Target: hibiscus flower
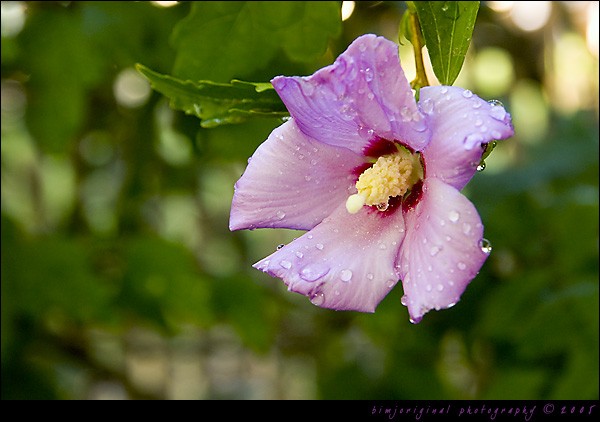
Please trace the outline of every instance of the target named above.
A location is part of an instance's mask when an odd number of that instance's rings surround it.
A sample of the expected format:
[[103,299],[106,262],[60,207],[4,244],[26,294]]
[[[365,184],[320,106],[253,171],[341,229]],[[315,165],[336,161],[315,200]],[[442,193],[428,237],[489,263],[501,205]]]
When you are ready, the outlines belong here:
[[289,111],[291,118],[275,129],[253,154],[244,173],[235,185],[230,217],[230,229],[285,228],[308,231],[255,264],[255,268],[282,279],[291,291],[305,295],[317,306],[333,309],[371,312],[401,279],[404,293],[401,301],[408,309],[411,322],[418,323],[426,312],[451,307],[459,300],[466,287],[477,274],[491,250],[483,236],[483,225],[475,207],[460,191],[474,175],[487,143],[513,136],[511,117],[501,105],[485,101],[468,90],[450,86],[430,86],[422,88],[417,102],[401,67],[396,43],[368,33],[359,37],[330,65],[307,77],[274,77],[272,84]]

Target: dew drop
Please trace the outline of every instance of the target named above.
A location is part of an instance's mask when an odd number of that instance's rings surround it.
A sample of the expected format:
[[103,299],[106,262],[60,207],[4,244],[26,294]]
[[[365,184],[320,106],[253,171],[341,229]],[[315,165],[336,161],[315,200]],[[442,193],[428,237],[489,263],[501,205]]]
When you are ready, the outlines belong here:
[[301,259],[302,257],[303,259],[303,253],[299,251],[298,250],[295,254],[297,257]]
[[442,86],[440,90],[441,95],[442,94],[446,94],[448,92],[448,88],[446,86]]
[[479,246],[483,253],[488,254],[490,254],[492,250],[492,246],[490,241],[484,238],[482,238],[479,242]]
[[377,209],[382,212],[387,210],[389,205],[387,202],[385,203],[380,203],[376,205]]
[[305,181],[310,182],[312,179],[312,177],[308,175],[307,175],[304,177]]
[[481,172],[485,170],[486,166],[486,165],[485,161],[483,161],[479,163],[476,168],[476,171]]
[[345,282],[349,282],[351,279],[353,275],[352,271],[348,269],[347,269],[340,271],[340,276],[341,280]]
[[367,95],[367,97],[369,100],[373,100],[374,98],[374,94],[371,92],[370,91]]
[[366,47],[367,48],[365,44],[364,43],[360,43],[362,44],[359,44],[359,50],[362,52],[366,51]]
[[421,106],[422,111],[427,114],[431,114],[433,112],[434,104],[432,100],[430,99],[426,99],[420,104]]
[[408,297],[405,295],[403,295],[400,300],[402,305],[407,306],[408,304]]
[[459,262],[457,265],[457,267],[461,270],[465,270],[466,268],[466,264],[463,262]]
[[413,324],[418,324],[422,319],[422,317],[414,318],[410,317],[412,318],[409,318],[409,322]]
[[384,243],[380,243],[378,247],[379,247],[380,250],[385,250],[387,248],[385,244]]
[[427,284],[426,286],[426,290],[427,292],[431,292],[432,291],[432,287],[431,284]]
[[437,255],[441,250],[442,249],[438,246],[433,246],[430,250],[430,254],[432,257]]
[[373,280],[374,276],[372,273],[368,273],[366,277],[368,278],[366,279]]
[[304,280],[309,282],[313,282],[317,280],[322,277],[329,272],[329,268],[320,264],[313,264],[315,265],[310,265],[303,268],[300,272],[300,277]]
[[471,149],[476,145],[482,142],[483,141],[483,137],[478,133],[471,133],[466,137],[464,141],[466,148]]
[[457,211],[453,210],[449,212],[448,218],[451,222],[456,223],[459,219],[460,215]]
[[471,91],[467,89],[462,92],[462,96],[465,98],[471,98],[473,95]]
[[387,287],[391,289],[392,288],[395,286],[396,282],[397,281],[391,280],[390,279],[387,283]]
[[440,292],[444,290],[444,288],[443,284],[438,284],[436,288],[438,292],[439,291]]
[[314,91],[315,88],[313,84],[309,82],[308,82],[301,85],[302,87],[303,94],[307,95],[305,96],[309,96],[313,95]]
[[487,102],[493,107],[503,107],[503,103],[501,101],[494,99]]
[[286,244],[279,244],[276,249],[278,250],[282,249],[285,245]]
[[463,223],[463,232],[466,236],[467,235],[471,232],[471,228],[472,228],[470,224],[468,223]]
[[473,104],[473,108],[475,109],[479,109],[481,107],[482,103],[479,101],[474,101]]
[[282,260],[279,265],[285,269],[290,269],[292,265],[290,261],[284,260]]
[[374,76],[373,74],[373,70],[370,68],[366,68],[364,71],[365,76],[365,80],[368,82],[372,81]]
[[323,293],[317,293],[312,296],[310,300],[312,304],[313,304],[316,306],[320,306],[324,303],[325,299],[325,297]]
[[412,112],[405,106],[403,106],[400,112],[402,122],[408,122],[412,120]]
[[321,250],[323,250],[324,246],[323,244],[319,243],[318,243],[315,245],[316,249]]
[[276,215],[279,220],[280,218],[280,220],[284,218],[286,214],[284,213],[286,212],[284,212],[280,210],[281,211],[277,211]]
[[448,304],[445,309],[447,309],[451,308],[456,305],[457,302],[451,302],[453,303]]
[[314,159],[310,161],[311,165],[316,166],[317,164],[317,160]]

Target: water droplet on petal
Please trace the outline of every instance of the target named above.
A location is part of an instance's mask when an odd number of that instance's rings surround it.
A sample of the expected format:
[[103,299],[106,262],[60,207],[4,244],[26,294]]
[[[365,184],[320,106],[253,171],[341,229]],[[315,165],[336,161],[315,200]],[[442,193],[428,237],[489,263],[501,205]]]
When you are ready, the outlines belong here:
[[298,251],[295,253],[297,257],[301,259],[302,257],[303,259],[303,253],[299,251]]
[[446,86],[442,86],[440,90],[441,95],[442,94],[446,94],[448,92],[448,88]]
[[501,101],[494,99],[487,102],[493,107],[497,107],[498,106],[503,107],[503,103]]
[[314,246],[319,250],[323,250],[324,246],[323,244],[319,243],[318,243]]
[[442,290],[443,292],[444,288],[443,284],[438,284],[436,288],[437,290],[441,292]]
[[366,277],[368,278],[366,279],[373,280],[374,276],[372,273],[368,273]]
[[410,317],[412,318],[409,318],[409,322],[413,324],[419,324],[422,319],[422,317],[414,318]]
[[279,244],[276,249],[278,250],[282,249],[285,245],[286,244]]
[[317,306],[321,306],[324,302],[325,301],[325,297],[323,293],[315,293],[310,299],[311,303]]
[[290,269],[292,265],[290,261],[284,260],[282,260],[279,265],[285,269]]
[[400,112],[402,122],[408,122],[412,120],[412,112],[405,106],[403,106]]
[[395,286],[396,282],[395,280],[388,280],[387,285],[387,287],[391,289],[392,288]]
[[382,212],[387,210],[389,205],[387,202],[385,203],[380,203],[376,205],[377,209]]
[[471,133],[465,138],[464,143],[467,149],[471,149],[476,145],[480,144],[483,140],[483,138],[481,134],[477,133]]
[[384,243],[380,243],[378,247],[379,247],[380,250],[385,250],[387,248],[385,244]]
[[430,250],[430,254],[432,257],[437,255],[441,250],[442,249],[438,246],[433,246]]
[[352,271],[348,269],[347,269],[340,271],[340,276],[341,280],[345,282],[349,282],[351,279],[353,275]]
[[451,222],[456,223],[459,219],[460,215],[457,211],[453,210],[449,212],[448,218]]
[[467,235],[471,232],[471,228],[472,228],[470,224],[468,223],[463,223],[463,232],[466,236]]
[[312,180],[312,177],[307,175],[307,176],[304,177],[305,181],[309,182],[310,181]]
[[323,265],[319,264],[312,264],[314,265],[309,265],[303,268],[300,272],[300,277],[304,280],[310,282],[316,281],[325,275],[329,272],[329,268]]
[[483,253],[488,254],[490,254],[492,250],[492,246],[490,241],[484,238],[482,238],[479,242],[479,246]]
[[427,284],[426,286],[426,290],[427,292],[431,292],[432,291],[432,287],[431,284]]
[[456,305],[457,302],[453,302],[451,303],[447,305],[446,305],[445,309],[448,309]]
[[431,114],[433,112],[434,104],[432,100],[430,99],[426,99],[420,104],[421,106],[422,111],[427,114]]
[[311,96],[314,92],[315,87],[314,86],[313,84],[309,82],[306,82],[302,84],[301,87],[303,94],[307,96]]
[[481,172],[485,170],[486,166],[486,164],[484,160],[477,165],[476,170],[477,172]]
[[280,210],[281,211],[277,211],[276,215],[279,220],[280,218],[280,220],[284,218],[286,214],[284,213],[286,212],[284,212]]
[[408,297],[405,295],[403,295],[400,300],[402,305],[407,306],[408,304]]
[[479,109],[481,106],[483,104],[479,101],[477,100],[473,102],[473,108],[475,109]]
[[367,97],[369,100],[373,100],[374,98],[374,94],[371,92],[370,91],[367,95]]
[[466,268],[466,264],[462,262],[459,262],[457,265],[457,267],[461,270],[465,270]]
[[366,68],[364,71],[365,76],[365,80],[368,82],[372,81],[374,76],[373,74],[373,70],[370,68]]
[[472,92],[471,91],[467,89],[462,92],[462,96],[465,98],[469,98],[473,96]]
[[365,44],[364,43],[360,43],[362,44],[359,44],[359,50],[362,52],[366,51],[366,47],[367,48]]

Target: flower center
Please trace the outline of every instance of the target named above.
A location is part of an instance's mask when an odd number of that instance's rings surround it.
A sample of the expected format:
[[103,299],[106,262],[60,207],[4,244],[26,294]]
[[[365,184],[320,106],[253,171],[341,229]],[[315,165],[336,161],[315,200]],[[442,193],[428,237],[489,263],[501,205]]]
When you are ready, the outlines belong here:
[[364,205],[371,206],[376,206],[379,211],[387,210],[390,198],[404,196],[416,182],[423,178],[423,168],[421,164],[419,154],[412,153],[406,148],[396,144],[398,151],[387,155],[380,156],[375,163],[361,174],[356,184],[357,193],[347,198],[346,207],[349,213],[353,214],[358,212]]

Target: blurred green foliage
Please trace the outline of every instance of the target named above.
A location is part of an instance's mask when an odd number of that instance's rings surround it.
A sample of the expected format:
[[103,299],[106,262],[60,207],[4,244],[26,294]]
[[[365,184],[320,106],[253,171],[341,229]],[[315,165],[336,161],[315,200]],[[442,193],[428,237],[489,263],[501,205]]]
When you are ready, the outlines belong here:
[[[25,21],[20,31],[2,35],[2,213],[1,370],[3,399],[138,398],[504,399],[598,399],[598,100],[567,114],[547,96],[543,101],[547,118],[519,116],[522,122],[549,122],[530,137],[519,136],[499,144],[465,191],[478,209],[495,250],[454,309],[429,313],[419,325],[411,325],[400,301],[401,287],[394,289],[372,315],[315,308],[306,298],[287,292],[281,282],[252,269],[251,265],[297,234],[284,230],[228,231],[229,208],[234,184],[253,151],[281,121],[270,117],[232,126],[202,128],[198,118],[171,109],[162,94],[152,91],[133,66],[139,62],[163,74],[225,82],[235,79],[266,82],[276,75],[306,75],[331,62],[357,36],[370,31],[395,39],[404,7],[403,2],[360,2],[350,20],[340,21],[340,2],[185,2],[165,9],[148,2],[21,2]],[[512,29],[482,2],[473,38],[474,55],[488,45],[505,49],[515,62],[515,80],[500,97],[509,111],[517,109],[519,81],[532,81],[545,88],[550,84],[540,47],[543,35]],[[565,20],[568,12],[555,5],[557,15]],[[455,83],[472,84],[467,73]]]

